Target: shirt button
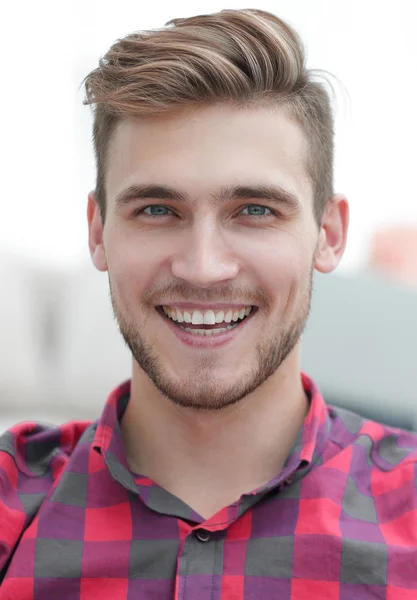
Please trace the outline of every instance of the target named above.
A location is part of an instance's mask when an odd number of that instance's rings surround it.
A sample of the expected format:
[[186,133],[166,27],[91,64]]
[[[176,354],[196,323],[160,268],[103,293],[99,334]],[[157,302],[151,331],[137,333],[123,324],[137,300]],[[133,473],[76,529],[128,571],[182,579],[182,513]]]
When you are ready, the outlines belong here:
[[210,537],[210,532],[206,530],[202,529],[198,529],[195,533],[197,538],[202,542],[205,542],[209,541]]

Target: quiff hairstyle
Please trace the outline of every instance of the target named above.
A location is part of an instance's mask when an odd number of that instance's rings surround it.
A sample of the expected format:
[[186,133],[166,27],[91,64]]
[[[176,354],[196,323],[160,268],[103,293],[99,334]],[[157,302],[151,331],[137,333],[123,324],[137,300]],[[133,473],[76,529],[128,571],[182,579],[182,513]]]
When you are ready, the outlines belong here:
[[319,227],[327,202],[333,194],[333,119],[328,92],[322,82],[313,79],[318,72],[307,69],[303,44],[295,30],[275,15],[262,10],[246,9],[242,10],[223,10],[215,14],[173,19],[160,29],[135,32],[117,41],[99,61],[99,66],[85,78],[86,104],[94,105],[93,138],[97,170],[96,197],[104,224],[106,213],[105,173],[110,139],[116,125],[121,119],[151,116],[223,102],[239,108],[278,105],[284,107],[289,115],[301,125],[308,141],[306,168],[313,184],[314,196],[314,216]]

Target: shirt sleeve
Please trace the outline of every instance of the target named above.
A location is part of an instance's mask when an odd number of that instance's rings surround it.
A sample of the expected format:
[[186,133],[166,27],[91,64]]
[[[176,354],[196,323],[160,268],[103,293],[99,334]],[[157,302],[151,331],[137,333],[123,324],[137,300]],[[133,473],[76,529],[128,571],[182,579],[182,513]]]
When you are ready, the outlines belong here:
[[[1,449],[0,454],[0,580],[2,579],[15,548],[24,530],[26,519],[26,514],[18,493],[18,471],[13,457],[5,451]],[[0,439],[0,447],[2,444],[3,439]]]

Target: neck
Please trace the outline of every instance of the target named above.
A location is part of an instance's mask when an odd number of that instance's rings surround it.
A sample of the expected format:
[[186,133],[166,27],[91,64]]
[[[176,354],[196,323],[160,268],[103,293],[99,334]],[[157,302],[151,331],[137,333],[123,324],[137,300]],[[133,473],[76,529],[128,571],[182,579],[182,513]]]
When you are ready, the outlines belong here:
[[[236,500],[243,494],[263,485],[279,473],[308,411],[308,402],[302,386],[297,356],[290,355],[277,372],[252,393],[234,405],[220,411],[199,411],[178,407],[161,395],[144,372],[135,363],[132,376],[131,395],[121,426],[129,466],[136,472],[149,477],[162,487],[179,497],[203,515],[203,504],[207,513],[223,507]],[[208,493],[217,500],[209,500]]]

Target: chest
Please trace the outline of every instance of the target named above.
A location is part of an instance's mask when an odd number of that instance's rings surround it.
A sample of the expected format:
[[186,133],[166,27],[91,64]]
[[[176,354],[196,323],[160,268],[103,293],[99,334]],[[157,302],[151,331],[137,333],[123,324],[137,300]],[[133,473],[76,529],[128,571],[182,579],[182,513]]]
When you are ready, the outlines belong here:
[[358,520],[360,515],[348,515],[341,505],[324,498],[301,498],[296,486],[286,492],[257,503],[232,522],[220,522],[197,526],[171,515],[159,513],[138,502],[123,502],[115,506],[68,511],[57,508],[56,503],[45,506],[26,531],[14,555],[0,590],[0,600],[15,598],[30,600],[54,598],[71,599],[99,598],[117,600],[139,598],[194,600],[230,599],[245,600],[279,598],[284,600],[303,597],[316,598],[385,598],[388,584],[407,590],[416,590],[417,539],[412,543],[412,536],[417,537],[417,521],[412,516],[404,528]]

